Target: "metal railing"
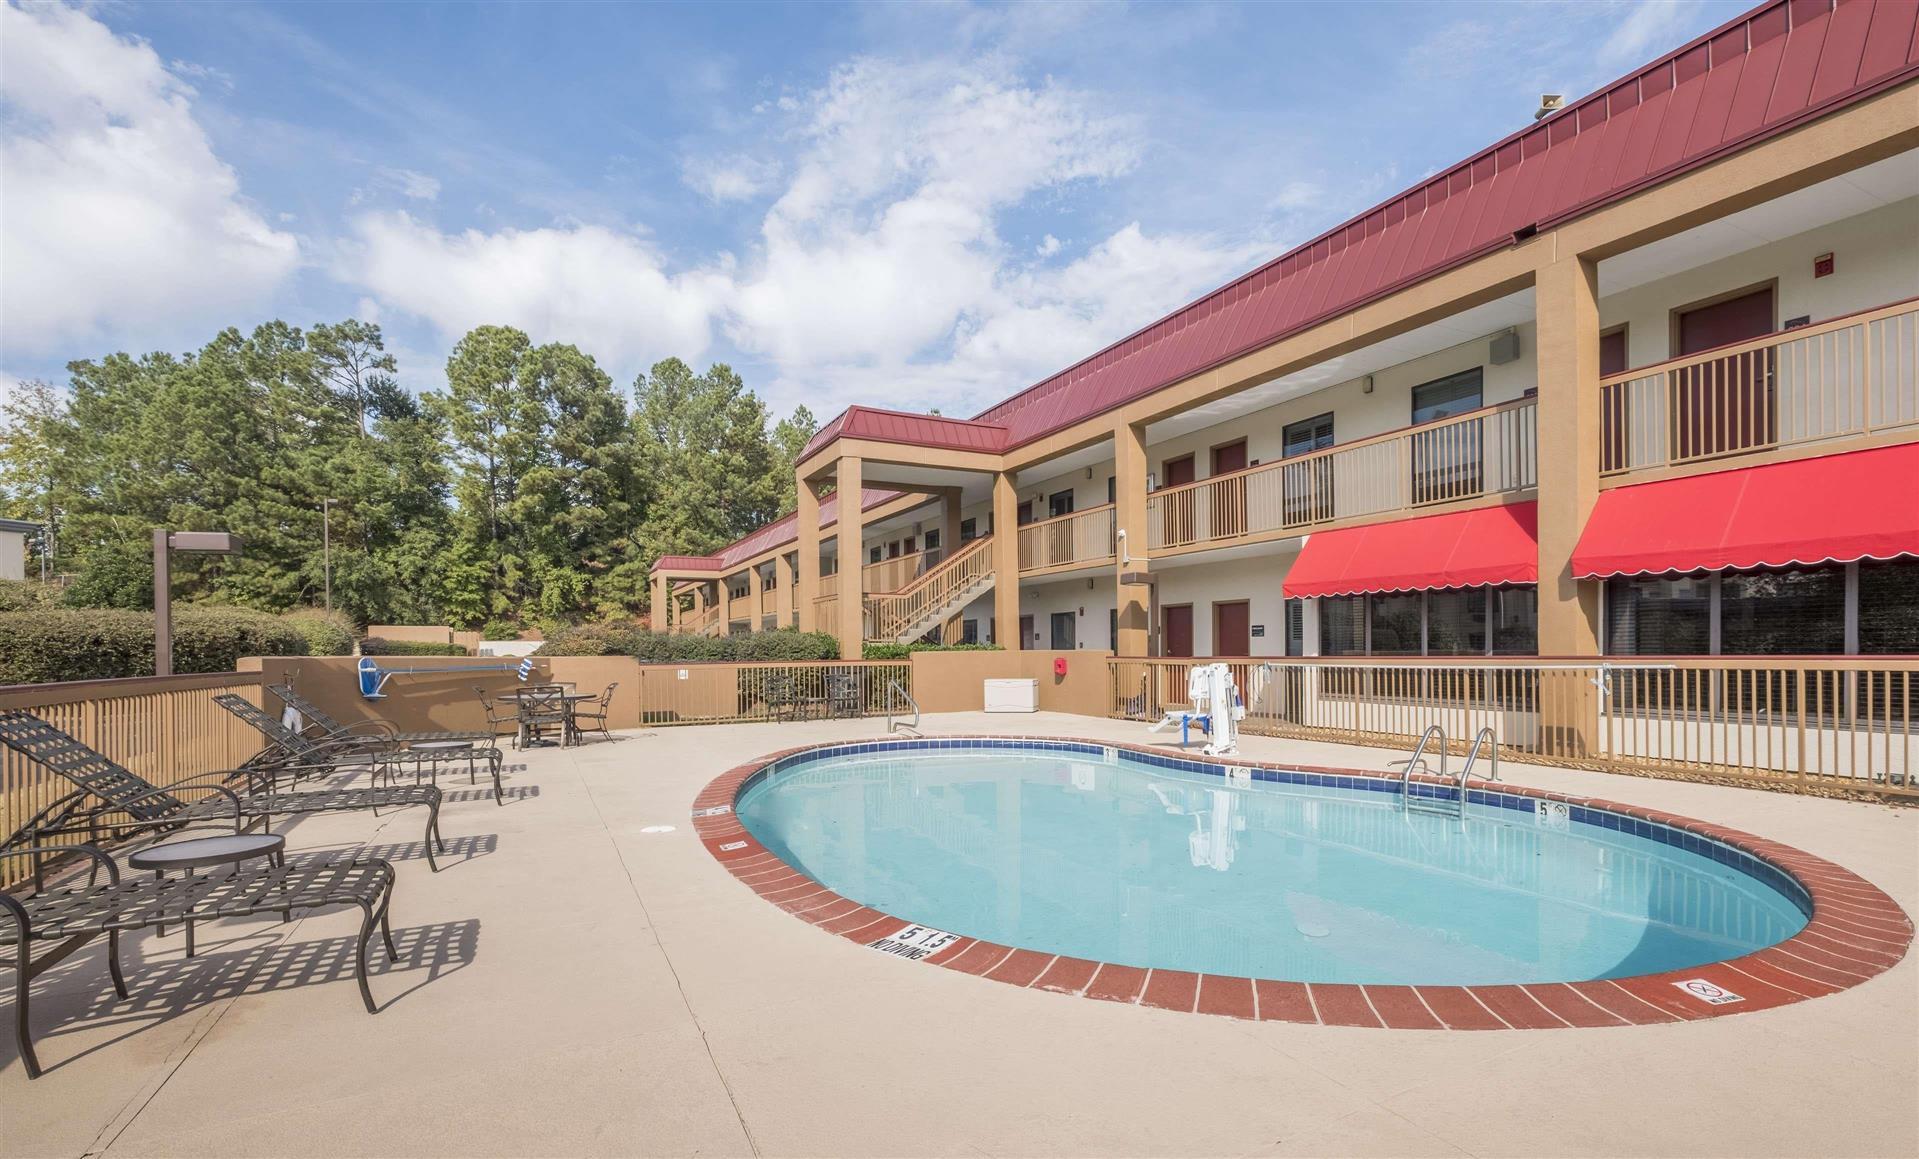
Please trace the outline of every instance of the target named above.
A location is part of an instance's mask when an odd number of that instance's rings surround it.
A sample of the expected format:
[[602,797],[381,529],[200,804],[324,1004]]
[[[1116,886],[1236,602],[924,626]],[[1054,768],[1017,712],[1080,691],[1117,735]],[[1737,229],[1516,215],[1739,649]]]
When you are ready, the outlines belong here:
[[1147,536],[1150,549],[1161,550],[1263,537],[1278,537],[1346,520],[1511,493],[1533,488],[1537,481],[1536,401],[1531,398],[1484,408],[1442,420],[1154,492],[1147,497]]
[[[261,748],[258,733],[213,702],[214,695],[234,691],[258,703],[261,677],[256,671],[0,687],[0,708],[30,711],[160,788],[238,766]],[[16,832],[29,818],[73,790],[73,784],[9,749],[0,748],[0,838]],[[20,880],[31,870],[24,859],[0,860],[0,890]]]
[[888,685],[897,685],[911,694],[911,663],[902,661],[838,661],[830,662],[773,662],[640,665],[637,686],[641,726],[758,722],[811,717],[854,717],[886,715]]
[[[1908,657],[1723,657],[1715,658],[1553,659],[1286,658],[1229,660],[1247,706],[1242,731],[1257,734],[1410,749],[1430,725],[1458,738],[1495,728],[1499,758],[1649,775],[1760,785],[1810,793],[1919,798],[1919,659]],[[1113,716],[1149,722],[1184,702],[1189,665],[1215,660],[1111,659]]]
[[[895,680],[889,680],[887,688],[886,723],[889,735],[901,727],[917,733],[920,729],[921,715],[920,709],[913,695]],[[913,714],[910,723],[902,720],[896,723],[896,711],[902,699]]]
[[983,536],[970,542],[938,566],[896,593],[868,596],[865,601],[867,638],[891,641],[928,620],[961,594],[993,574],[992,536]]
[[1907,301],[1614,375],[1601,381],[1601,473],[1610,476],[1919,426],[1919,305]]
[[1115,526],[1115,508],[1112,503],[1025,525],[1017,529],[1019,567],[1022,572],[1071,564],[1110,562],[1116,555]]

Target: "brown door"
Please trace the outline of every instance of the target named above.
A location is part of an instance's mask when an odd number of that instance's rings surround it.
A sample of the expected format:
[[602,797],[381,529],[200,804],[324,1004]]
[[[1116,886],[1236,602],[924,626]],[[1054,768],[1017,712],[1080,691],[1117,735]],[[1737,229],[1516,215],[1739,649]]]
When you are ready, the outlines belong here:
[[1220,657],[1242,657],[1250,655],[1250,607],[1247,601],[1213,603],[1214,633],[1212,655]]
[[[1674,375],[1672,440],[1675,459],[1695,459],[1767,446],[1776,438],[1773,349],[1767,348],[1733,354],[1685,368]],[[1675,321],[1676,357],[1682,357],[1773,333],[1774,291],[1770,286],[1741,296],[1679,312]]]
[[1019,647],[1023,649],[1033,647],[1035,643],[1035,619],[1033,615],[1029,614],[1020,616],[1019,623]]
[[[1246,532],[1246,492],[1244,478],[1222,479],[1209,487],[1211,524],[1208,538],[1215,539],[1241,536]],[[1216,477],[1244,470],[1248,463],[1246,440],[1242,439],[1211,449],[1212,476]]]
[[1169,657],[1193,657],[1193,609],[1191,605],[1175,605],[1162,608],[1162,628],[1164,639],[1163,653]]
[[[1178,546],[1193,542],[1196,522],[1194,512],[1195,494],[1191,491],[1168,497],[1163,504],[1162,531],[1165,546]],[[1191,454],[1164,462],[1164,487],[1170,488],[1195,482],[1195,458]]]
[[[1607,392],[1602,392],[1601,400],[1602,410],[1602,471],[1616,470],[1627,466],[1629,449],[1626,442],[1629,425],[1627,393],[1623,386]],[[1600,334],[1599,371],[1602,379],[1621,373],[1627,368],[1627,329],[1622,326]]]
[[1032,504],[1030,500],[1020,502],[1017,508],[1016,516],[1017,524],[1023,526],[1033,522]]

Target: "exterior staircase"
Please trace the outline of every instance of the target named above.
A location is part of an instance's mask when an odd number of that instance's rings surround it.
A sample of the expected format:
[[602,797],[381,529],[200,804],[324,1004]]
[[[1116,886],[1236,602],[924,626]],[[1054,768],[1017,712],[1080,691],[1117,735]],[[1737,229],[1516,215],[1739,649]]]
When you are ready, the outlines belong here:
[[990,535],[975,539],[897,592],[869,595],[865,599],[865,624],[867,640],[874,642],[908,643],[941,626],[976,599],[993,589],[995,579]]

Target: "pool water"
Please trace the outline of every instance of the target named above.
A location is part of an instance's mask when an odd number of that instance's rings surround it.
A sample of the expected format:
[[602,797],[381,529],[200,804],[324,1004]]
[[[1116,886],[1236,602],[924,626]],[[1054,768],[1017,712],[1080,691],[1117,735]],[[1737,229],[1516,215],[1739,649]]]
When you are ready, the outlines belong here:
[[984,748],[830,755],[775,770],[749,786],[735,807],[740,820],[761,843],[835,892],[907,920],[1011,946],[1125,965],[1310,982],[1473,985],[1585,980],[1660,972],[1731,958],[1788,939],[1807,924],[1802,902],[1740,867],[1749,860],[1690,838],[1697,851],[1600,825],[1595,811],[1537,810],[1533,801],[1498,793],[1456,815],[1403,809],[1398,792],[1242,779],[1155,765],[1117,750],[1075,745],[1076,751]]

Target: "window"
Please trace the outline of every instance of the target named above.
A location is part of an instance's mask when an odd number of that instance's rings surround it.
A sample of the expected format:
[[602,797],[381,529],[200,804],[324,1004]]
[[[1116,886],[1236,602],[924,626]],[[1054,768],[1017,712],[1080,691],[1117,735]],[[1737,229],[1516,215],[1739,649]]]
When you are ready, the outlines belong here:
[[1888,562],[1864,561],[1857,565],[1858,651],[1863,654],[1919,654],[1919,560],[1908,557]]
[[1370,655],[1421,655],[1422,594],[1415,592],[1371,595],[1368,622]]
[[979,640],[979,621],[975,619],[964,619],[962,623],[961,643],[968,644],[977,644]]
[[1291,457],[1329,447],[1334,444],[1334,416],[1331,412],[1291,423],[1284,427],[1282,438],[1282,457]]
[[941,532],[935,529],[926,531],[924,538],[924,546],[927,551],[937,550],[941,545]]
[[1364,597],[1330,597],[1320,601],[1320,616],[1321,654],[1329,656],[1363,655],[1365,651]]
[[1284,606],[1285,628],[1285,656],[1304,656],[1304,599],[1292,598],[1285,601]]
[[1727,655],[1806,654],[1843,654],[1845,650],[1845,569],[1828,567],[1728,574],[1721,577],[1720,652]]
[[1488,591],[1489,619],[1492,631],[1491,652],[1501,655],[1537,655],[1537,621],[1538,599],[1537,588],[1529,586],[1494,587]]
[[1048,499],[1049,518],[1054,518],[1069,514],[1074,511],[1074,502],[1075,496],[1073,490],[1068,489],[1051,494]]
[[1106,482],[1106,503],[1111,504],[1116,503],[1116,476],[1109,475]]
[[1117,655],[1118,649],[1117,643],[1118,621],[1117,608],[1109,609],[1109,649]]
[[877,544],[870,548],[869,555],[869,562],[874,563],[880,563],[884,557],[884,546]]
[[1412,391],[1412,425],[1418,425],[1449,417],[1479,408],[1482,404],[1483,369],[1476,366],[1470,370],[1416,386]]
[[1487,602],[1485,589],[1456,589],[1427,592],[1427,641],[1426,654],[1436,656],[1484,655],[1487,649]]
[[1606,653],[1620,655],[1701,655],[1710,653],[1710,615],[1711,589],[1714,577],[1702,574],[1674,577],[1614,577],[1606,583]]
[[976,518],[966,518],[961,521],[960,528],[960,540],[962,544],[969,542],[979,537]]

